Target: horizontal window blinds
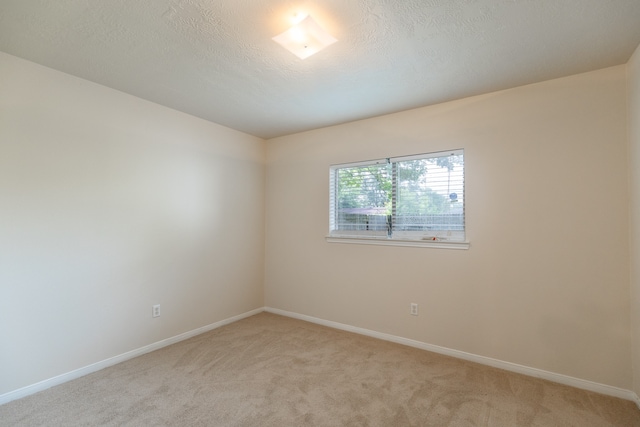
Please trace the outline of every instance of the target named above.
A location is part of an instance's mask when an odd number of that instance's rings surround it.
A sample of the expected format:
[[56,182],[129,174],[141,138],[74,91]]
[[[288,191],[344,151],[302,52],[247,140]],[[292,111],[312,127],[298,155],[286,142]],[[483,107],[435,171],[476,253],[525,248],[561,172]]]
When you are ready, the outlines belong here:
[[333,172],[334,176],[333,201],[333,219],[332,230],[340,230],[343,234],[358,235],[388,236],[389,226],[387,218],[390,214],[391,204],[390,164],[386,161],[362,166],[349,166],[336,168]]
[[409,156],[352,164],[331,166],[330,234],[335,235],[348,235],[410,239],[464,241],[465,222],[464,197],[464,154],[462,150]]

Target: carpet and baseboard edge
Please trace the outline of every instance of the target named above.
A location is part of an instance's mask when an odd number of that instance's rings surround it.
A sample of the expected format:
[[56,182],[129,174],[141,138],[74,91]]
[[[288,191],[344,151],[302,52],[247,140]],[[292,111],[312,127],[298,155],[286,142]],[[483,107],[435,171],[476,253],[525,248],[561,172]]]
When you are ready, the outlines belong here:
[[213,323],[139,348],[104,360],[89,365],[25,387],[0,395],[0,405],[28,396],[47,389],[98,371],[145,354],[182,341],[223,326],[263,312],[265,308],[260,308]]
[[301,320],[329,327],[429,351],[513,372],[543,379],[578,388],[632,401],[640,408],[640,399],[637,394],[632,391],[594,382],[495,359],[388,334],[310,316],[269,307],[263,307],[240,314],[142,347],[40,382],[0,395],[0,405],[19,399],[131,359],[176,343],[265,311],[271,313]]
[[640,399],[636,393],[632,391],[595,382],[513,363],[439,346],[397,336],[313,317],[270,307],[264,307],[266,312],[293,318],[333,328],[409,346],[493,367],[574,387],[635,402],[640,410]]

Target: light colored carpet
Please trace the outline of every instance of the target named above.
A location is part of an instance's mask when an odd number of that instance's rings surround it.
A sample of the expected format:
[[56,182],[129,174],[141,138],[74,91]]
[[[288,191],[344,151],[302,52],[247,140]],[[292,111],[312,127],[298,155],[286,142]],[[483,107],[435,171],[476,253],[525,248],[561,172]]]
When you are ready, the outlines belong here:
[[408,347],[267,313],[257,315],[0,407],[0,426],[88,426],[99,425],[122,426],[488,426],[640,426],[640,410],[631,402],[568,387]]

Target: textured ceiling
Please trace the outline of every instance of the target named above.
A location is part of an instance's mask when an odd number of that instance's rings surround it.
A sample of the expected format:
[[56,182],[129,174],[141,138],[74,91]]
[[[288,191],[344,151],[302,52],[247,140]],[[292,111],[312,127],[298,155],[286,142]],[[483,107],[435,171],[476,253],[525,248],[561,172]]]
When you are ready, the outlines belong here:
[[[0,50],[262,138],[269,138],[593,70],[626,62],[640,42],[640,0],[327,0],[321,1],[233,0],[0,0]],[[319,53],[302,61],[270,39],[290,27],[290,19],[298,12],[309,13],[339,41]]]

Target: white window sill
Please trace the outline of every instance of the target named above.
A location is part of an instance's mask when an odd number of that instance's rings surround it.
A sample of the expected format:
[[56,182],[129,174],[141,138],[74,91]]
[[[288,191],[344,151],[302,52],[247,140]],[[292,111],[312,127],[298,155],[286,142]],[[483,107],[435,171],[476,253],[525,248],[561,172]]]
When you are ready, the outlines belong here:
[[396,239],[367,237],[331,236],[326,236],[326,242],[331,243],[353,244],[372,245],[397,246],[408,247],[420,247],[444,249],[466,250],[469,249],[470,243],[468,242],[448,241],[444,240],[435,241],[429,240],[418,240]]

